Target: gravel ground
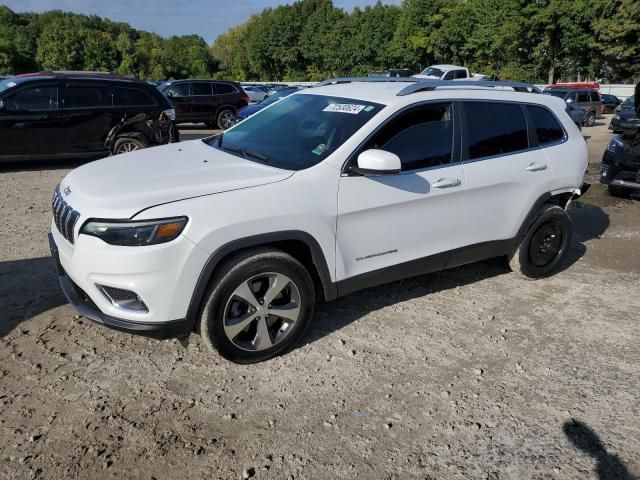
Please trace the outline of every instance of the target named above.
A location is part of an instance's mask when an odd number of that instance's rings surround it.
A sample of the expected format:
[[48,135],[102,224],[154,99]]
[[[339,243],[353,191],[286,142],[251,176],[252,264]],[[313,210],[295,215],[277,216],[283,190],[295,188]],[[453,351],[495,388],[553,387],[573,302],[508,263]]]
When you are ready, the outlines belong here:
[[[160,342],[109,330],[76,315],[60,292],[48,251],[49,202],[52,189],[73,164],[6,166],[0,172],[0,217],[4,226],[0,236],[0,479],[159,479],[353,479],[631,479],[640,475],[640,429],[638,393],[640,389],[640,202],[610,198],[598,184],[570,211],[577,234],[563,271],[549,279],[532,282],[516,279],[500,261],[492,260],[364,291],[318,307],[315,322],[302,343],[279,359],[245,367],[231,364],[210,353],[196,334],[183,344],[176,340]],[[604,125],[584,130],[589,137],[594,172],[609,135]]]

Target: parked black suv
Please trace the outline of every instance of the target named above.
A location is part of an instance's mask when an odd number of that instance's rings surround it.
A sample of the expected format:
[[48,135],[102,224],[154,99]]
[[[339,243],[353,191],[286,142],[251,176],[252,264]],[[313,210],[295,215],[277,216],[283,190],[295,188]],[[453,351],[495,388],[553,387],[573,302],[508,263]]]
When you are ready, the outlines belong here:
[[227,129],[235,124],[237,111],[249,104],[249,98],[238,83],[229,81],[193,80],[179,80],[165,83],[158,87],[170,100],[175,107],[177,123],[204,123],[213,128]]
[[635,94],[630,101],[626,101],[631,117],[618,127],[623,133],[612,138],[603,156],[600,182],[608,186],[611,194],[618,195],[628,191],[634,191],[640,194],[640,84],[637,84]]
[[79,157],[86,158],[127,152],[159,144],[164,144],[178,140],[178,133],[174,124],[175,112],[169,101],[155,88],[145,82],[110,74],[79,72],[43,72],[8,78],[0,82],[0,160],[40,159],[59,157]]

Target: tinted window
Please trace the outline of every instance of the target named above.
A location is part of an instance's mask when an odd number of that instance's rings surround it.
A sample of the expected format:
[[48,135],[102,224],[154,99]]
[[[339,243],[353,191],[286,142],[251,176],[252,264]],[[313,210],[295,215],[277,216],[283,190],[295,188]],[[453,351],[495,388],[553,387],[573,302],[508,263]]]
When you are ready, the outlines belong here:
[[204,96],[208,96],[212,95],[211,83],[192,83],[191,86],[191,95]]
[[179,97],[189,96],[189,83],[180,83],[182,84],[173,85],[164,90],[164,94],[172,94],[172,96]]
[[527,107],[533,123],[538,139],[540,145],[542,145],[560,140],[564,138],[564,132],[556,117],[547,109],[543,107],[531,105]]
[[122,88],[116,87],[114,90],[114,106],[155,106],[155,101],[146,93],[137,89],[127,88]]
[[64,89],[63,99],[64,101],[64,108],[84,108],[109,107],[112,105],[111,90],[105,87],[82,87],[71,87]]
[[402,170],[411,170],[431,167],[450,163],[452,158],[453,144],[453,133],[452,110],[450,104],[439,104],[422,106],[404,113],[392,120],[368,142],[363,150],[370,149],[380,149],[394,153],[400,157],[402,165]]
[[230,84],[218,83],[214,85],[216,85],[216,89],[218,94],[223,94],[236,93],[237,91],[234,86]]
[[595,91],[592,91],[591,93],[590,91],[591,101],[597,102],[601,101],[599,93]]
[[468,145],[468,159],[499,155],[526,149],[528,148],[528,138],[526,122],[520,105],[516,104],[492,102],[464,102]]
[[566,96],[567,98],[567,92],[562,90],[546,90],[548,91],[544,91],[545,94],[564,99]]
[[53,110],[57,108],[57,87],[35,87],[22,90],[4,100],[5,105],[7,110],[12,111],[32,111]]
[[590,100],[588,92],[578,92],[577,97],[577,102],[581,103],[584,102],[588,102],[592,101]]
[[245,159],[264,163],[277,168],[296,170],[308,168],[324,160],[381,110],[382,105],[362,100],[314,95],[296,94],[283,99],[255,115],[249,117],[222,135],[212,138],[209,144],[213,147]]
[[454,79],[468,78],[465,70],[456,70],[454,73]]

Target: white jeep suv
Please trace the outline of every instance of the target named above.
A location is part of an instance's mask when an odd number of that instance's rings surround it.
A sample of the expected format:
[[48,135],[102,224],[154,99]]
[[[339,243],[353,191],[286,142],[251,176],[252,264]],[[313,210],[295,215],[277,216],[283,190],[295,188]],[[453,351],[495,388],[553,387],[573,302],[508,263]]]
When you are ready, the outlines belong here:
[[64,294],[82,315],[114,328],[162,338],[187,335],[197,328],[207,344],[232,361],[249,363],[277,356],[299,338],[312,320],[315,302],[331,300],[363,288],[492,257],[507,256],[513,270],[529,278],[552,274],[570,246],[571,224],[565,208],[581,191],[587,160],[586,143],[559,98],[520,91],[532,86],[494,82],[459,82],[386,79],[340,79],[294,94],[216,136],[129,153],[86,164],[67,175],[54,192],[50,241]]

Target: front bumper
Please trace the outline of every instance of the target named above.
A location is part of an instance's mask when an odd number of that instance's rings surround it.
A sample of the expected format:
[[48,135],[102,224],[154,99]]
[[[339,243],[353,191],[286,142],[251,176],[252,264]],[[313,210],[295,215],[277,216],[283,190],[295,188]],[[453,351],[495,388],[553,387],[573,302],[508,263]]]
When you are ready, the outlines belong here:
[[[60,285],[65,296],[71,305],[82,315],[94,321],[114,329],[161,339],[188,335],[194,328],[194,318],[188,318],[186,307],[183,312],[184,318],[176,316],[172,318],[170,310],[175,306],[175,297],[172,305],[166,305],[158,301],[157,297],[148,292],[157,289],[157,285],[151,284],[140,275],[123,274],[122,276],[106,275],[110,286],[126,288],[141,292],[150,308],[150,312],[141,313],[122,311],[110,304],[106,297],[97,291],[95,281],[106,283],[92,272],[96,267],[100,269],[101,262],[97,261],[87,266],[87,256],[77,252],[62,252],[58,245],[64,246],[63,250],[69,250],[69,246],[53,225],[49,238],[51,254],[55,264]],[[159,294],[160,298],[170,297],[180,289],[171,284]],[[153,271],[153,278],[164,279],[159,271]],[[135,262],[135,258],[131,257],[130,265]],[[78,253],[78,261],[72,259]],[[122,271],[126,270],[128,266],[122,266]],[[99,257],[99,251],[92,256]],[[71,270],[65,269],[65,262]]]
[[604,154],[601,169],[600,183],[611,186],[628,189],[640,190],[640,158],[636,161],[629,156],[625,156],[622,151],[617,159],[616,156],[607,150]]

